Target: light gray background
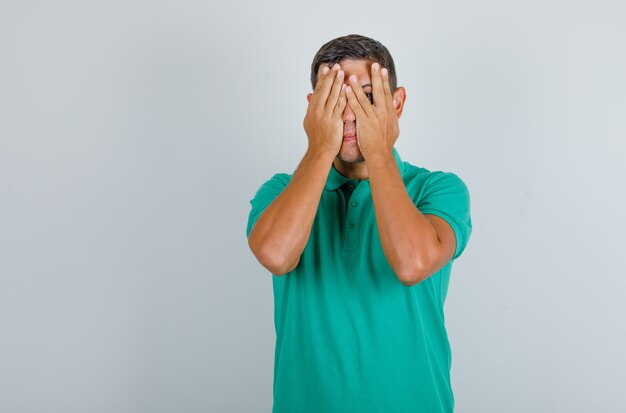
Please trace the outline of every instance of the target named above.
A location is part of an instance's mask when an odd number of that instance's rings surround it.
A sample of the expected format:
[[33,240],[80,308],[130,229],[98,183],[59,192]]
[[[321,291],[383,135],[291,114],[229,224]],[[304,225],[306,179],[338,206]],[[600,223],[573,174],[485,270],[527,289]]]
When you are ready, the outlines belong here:
[[447,325],[453,353],[452,378],[458,412],[625,412],[624,247],[626,100],[626,7],[622,1],[553,1],[353,2],[97,1],[0,1],[0,412],[267,412],[271,409],[274,339],[271,275],[257,263],[247,247],[245,229],[250,200],[258,187],[275,172],[293,172],[307,147],[303,127],[311,59],[325,41],[354,32],[374,37],[389,48],[408,96],[396,146],[404,160],[431,169],[457,172],[470,188],[474,229],[468,248],[454,266],[446,307]]

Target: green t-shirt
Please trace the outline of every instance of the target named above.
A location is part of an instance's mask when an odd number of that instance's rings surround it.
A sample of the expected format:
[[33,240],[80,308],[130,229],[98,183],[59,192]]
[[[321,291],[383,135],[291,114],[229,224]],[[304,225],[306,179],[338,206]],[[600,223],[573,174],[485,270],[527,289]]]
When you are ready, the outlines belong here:
[[[454,398],[450,383],[451,353],[444,321],[444,306],[452,263],[464,250],[472,231],[468,188],[458,176],[450,172],[432,171],[403,162],[394,147],[394,156],[409,196],[422,213],[438,215],[450,224],[456,236],[455,256],[443,268],[420,283],[409,287],[401,283],[384,257],[376,224],[369,180],[350,180],[331,167],[309,237],[297,268],[282,276],[273,276],[274,308],[276,336],[274,367],[274,398],[273,413],[350,413],[453,412]],[[252,200],[246,232],[247,236],[260,214],[288,184],[293,175],[282,173],[275,175],[261,186]]]

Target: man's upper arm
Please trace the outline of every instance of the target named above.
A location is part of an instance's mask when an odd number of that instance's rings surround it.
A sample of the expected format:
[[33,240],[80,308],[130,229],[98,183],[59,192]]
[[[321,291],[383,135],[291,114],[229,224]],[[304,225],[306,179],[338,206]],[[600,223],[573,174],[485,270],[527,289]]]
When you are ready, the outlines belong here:
[[429,214],[424,214],[434,228],[441,247],[437,250],[437,254],[432,264],[433,268],[431,274],[437,271],[449,262],[454,255],[456,250],[456,236],[453,229],[447,221],[437,215]]
[[472,225],[470,213],[470,198],[467,186],[456,174],[448,172],[434,172],[432,176],[428,178],[425,184],[423,196],[417,204],[419,210],[432,224],[443,247],[440,251],[436,260],[440,268],[449,261],[457,259],[465,249],[472,231]]
[[289,183],[291,179],[291,175],[284,173],[277,173],[259,188],[251,201],[250,199],[251,209],[248,218],[246,230],[246,237],[248,237],[254,225],[261,214],[267,208]]

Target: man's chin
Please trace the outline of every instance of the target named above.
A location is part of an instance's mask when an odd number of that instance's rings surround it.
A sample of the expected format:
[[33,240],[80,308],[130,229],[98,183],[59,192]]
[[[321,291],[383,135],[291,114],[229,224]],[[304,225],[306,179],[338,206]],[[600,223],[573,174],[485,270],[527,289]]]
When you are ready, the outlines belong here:
[[354,143],[355,147],[350,144],[347,148],[344,142],[339,152],[338,156],[341,161],[345,163],[354,163],[363,162],[364,159],[355,141]]

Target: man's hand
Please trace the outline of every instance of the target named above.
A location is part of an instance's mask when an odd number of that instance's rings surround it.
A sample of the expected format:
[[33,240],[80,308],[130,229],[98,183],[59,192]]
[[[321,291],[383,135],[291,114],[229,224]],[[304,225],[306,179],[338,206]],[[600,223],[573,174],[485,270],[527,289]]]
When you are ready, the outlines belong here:
[[374,105],[372,105],[363,90],[355,75],[350,77],[350,85],[346,89],[348,103],[355,114],[359,149],[366,161],[371,154],[382,153],[391,153],[393,146],[399,135],[398,119],[389,83],[387,68],[380,69],[379,63],[373,63],[371,69],[371,73]]
[[335,64],[331,71],[326,64],[321,64],[318,73],[318,79],[315,90],[310,98],[308,108],[303,123],[309,142],[309,151],[316,153],[330,153],[334,156],[338,155],[343,139],[343,114],[347,101],[343,82],[344,73],[340,68],[339,64]]

